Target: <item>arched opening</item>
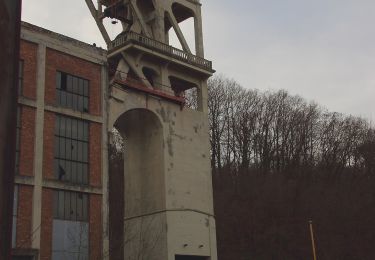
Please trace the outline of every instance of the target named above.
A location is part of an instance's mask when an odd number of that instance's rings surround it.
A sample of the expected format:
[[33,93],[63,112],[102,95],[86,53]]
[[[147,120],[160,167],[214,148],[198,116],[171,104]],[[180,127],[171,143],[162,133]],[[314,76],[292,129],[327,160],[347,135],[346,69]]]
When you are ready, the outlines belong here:
[[155,9],[155,8],[152,1],[150,0],[138,0],[137,2],[137,6],[141,12],[144,17],[150,15]]
[[172,10],[173,14],[175,17],[178,23],[182,22],[189,18],[194,17],[194,14],[192,10],[178,3],[173,3],[172,6]]
[[[137,244],[139,234],[134,235],[134,233],[143,232],[143,235],[152,230],[139,229],[137,219],[142,223],[146,223],[147,220],[136,216],[145,216],[161,210],[165,207],[164,159],[163,150],[163,130],[162,125],[158,117],[151,111],[144,109],[135,109],[126,112],[119,117],[115,123],[112,138],[110,154],[109,195],[110,221],[110,247],[111,259],[124,259],[124,249],[131,244],[142,250],[141,245]],[[129,218],[131,222],[130,229],[127,222]]]

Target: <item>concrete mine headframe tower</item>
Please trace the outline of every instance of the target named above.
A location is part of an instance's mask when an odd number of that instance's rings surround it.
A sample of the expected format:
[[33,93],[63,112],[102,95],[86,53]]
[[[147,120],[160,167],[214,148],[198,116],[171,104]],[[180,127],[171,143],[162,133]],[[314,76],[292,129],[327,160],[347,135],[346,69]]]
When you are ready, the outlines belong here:
[[[126,141],[124,172],[125,185],[124,192],[125,207],[124,240],[124,259],[171,260],[217,260],[215,223],[213,205],[207,111],[207,80],[213,73],[211,62],[204,59],[201,6],[200,0],[99,0],[96,6],[91,0],[85,0],[107,44],[110,81],[107,109],[108,113],[108,131],[115,126]],[[178,23],[194,17],[195,41],[196,54],[192,52]],[[103,18],[110,18],[121,23],[123,30],[115,39],[111,40],[103,24]],[[182,50],[172,47],[169,43],[169,29],[174,30],[182,46]],[[195,98],[194,109],[185,107],[186,95]]]

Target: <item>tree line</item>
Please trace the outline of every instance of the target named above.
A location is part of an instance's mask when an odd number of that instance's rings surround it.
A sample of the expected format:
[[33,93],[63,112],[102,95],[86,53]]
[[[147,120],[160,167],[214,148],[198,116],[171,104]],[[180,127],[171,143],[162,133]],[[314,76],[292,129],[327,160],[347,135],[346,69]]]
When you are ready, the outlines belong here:
[[[284,90],[263,92],[258,90],[244,88],[235,81],[222,76],[216,76],[209,80],[208,89],[209,123],[216,223],[219,260],[289,260],[312,259],[308,221],[313,220],[319,260],[375,260],[375,251],[373,247],[375,240],[375,132],[370,123],[363,118],[331,112],[315,103],[290,94]],[[123,238],[123,160],[124,140],[114,131],[110,155],[110,224],[111,258],[116,259],[123,257]],[[196,108],[193,92],[187,105]]]
[[328,174],[339,175],[346,169],[351,169],[359,173],[373,174],[375,132],[364,118],[349,116],[334,112],[330,112],[313,102],[309,102],[298,96],[291,95],[285,90],[261,92],[257,90],[245,89],[233,80],[228,79],[222,76],[217,76],[209,81],[209,94],[208,99],[210,131],[210,138],[212,150],[211,166],[215,173],[224,169],[231,169],[237,172],[254,168],[266,173],[280,173],[297,174],[302,173],[309,169],[318,167]]
[[314,102],[309,102],[298,96],[294,96],[283,90],[262,92],[258,90],[246,89],[233,80],[217,75],[209,81],[209,95],[208,99],[211,149],[211,162],[213,175],[214,203],[217,226],[218,256],[220,260],[289,260],[312,259],[311,243],[309,234],[308,221],[313,220],[315,231],[318,256],[318,260],[368,260],[375,259],[375,251],[372,245],[375,241],[375,133],[369,122],[362,118],[328,111]]

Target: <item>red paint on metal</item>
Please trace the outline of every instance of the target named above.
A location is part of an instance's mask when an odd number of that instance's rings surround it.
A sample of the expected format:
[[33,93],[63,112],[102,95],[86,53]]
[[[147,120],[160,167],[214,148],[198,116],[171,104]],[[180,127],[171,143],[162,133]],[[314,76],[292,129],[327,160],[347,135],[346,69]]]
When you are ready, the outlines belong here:
[[182,108],[185,104],[185,98],[183,97],[173,96],[161,91],[146,87],[145,85],[140,82],[136,80],[129,79],[125,80],[115,79],[114,83],[120,84],[122,87],[127,88],[145,93],[165,99],[173,102],[179,104]]

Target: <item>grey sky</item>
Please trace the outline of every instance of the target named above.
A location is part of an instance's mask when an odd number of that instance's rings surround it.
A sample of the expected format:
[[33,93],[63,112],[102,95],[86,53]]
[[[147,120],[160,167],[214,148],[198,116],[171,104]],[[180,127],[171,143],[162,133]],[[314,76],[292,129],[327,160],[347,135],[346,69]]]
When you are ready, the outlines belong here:
[[[205,45],[206,57],[214,61],[214,66],[217,71],[236,80],[245,87],[263,90],[284,88],[293,94],[297,94],[309,100],[313,100],[331,110],[366,117],[375,122],[375,1],[369,0],[202,0],[203,6]],[[23,0],[23,19],[39,26],[88,42],[104,46],[94,22],[83,0]],[[185,29],[190,29],[188,24]],[[113,27],[112,32],[117,32]]]

